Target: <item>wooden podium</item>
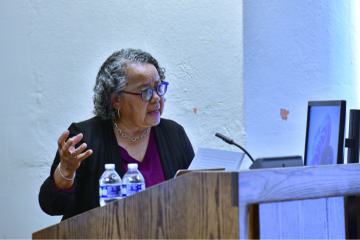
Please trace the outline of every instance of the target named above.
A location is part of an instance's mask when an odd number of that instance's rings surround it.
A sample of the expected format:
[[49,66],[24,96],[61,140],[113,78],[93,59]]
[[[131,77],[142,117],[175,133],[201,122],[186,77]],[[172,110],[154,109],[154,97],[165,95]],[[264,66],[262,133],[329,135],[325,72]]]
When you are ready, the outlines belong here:
[[360,195],[360,164],[256,170],[235,172],[194,172],[155,186],[137,194],[109,204],[104,207],[99,207],[34,233],[32,239],[101,239],[123,238],[127,239],[156,238],[179,239],[187,238],[194,239],[198,238],[205,239],[213,238],[220,239],[275,238],[345,238],[346,228],[344,200],[344,196]]

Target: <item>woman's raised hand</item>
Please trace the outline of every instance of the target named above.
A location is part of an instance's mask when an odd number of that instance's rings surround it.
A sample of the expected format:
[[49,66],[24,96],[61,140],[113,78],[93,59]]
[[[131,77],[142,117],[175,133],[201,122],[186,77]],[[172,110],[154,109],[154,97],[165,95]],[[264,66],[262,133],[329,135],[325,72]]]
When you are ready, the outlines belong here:
[[76,150],[75,145],[84,137],[81,133],[69,139],[65,142],[65,141],[69,135],[69,131],[67,130],[63,132],[58,141],[58,152],[60,156],[61,167],[60,172],[67,178],[73,178],[75,172],[79,167],[81,162],[92,154],[92,150],[90,149],[85,152],[83,152],[87,147],[86,143],[81,144]]

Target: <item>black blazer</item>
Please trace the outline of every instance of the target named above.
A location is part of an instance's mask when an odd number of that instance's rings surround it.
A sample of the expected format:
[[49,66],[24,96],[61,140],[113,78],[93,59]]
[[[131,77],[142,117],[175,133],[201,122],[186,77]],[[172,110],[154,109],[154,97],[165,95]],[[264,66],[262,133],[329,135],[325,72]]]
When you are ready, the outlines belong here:
[[[72,190],[69,194],[61,191],[56,191],[53,184],[53,174],[60,161],[60,157],[57,152],[51,168],[50,175],[41,186],[39,196],[39,202],[41,207],[44,212],[50,215],[63,215],[63,220],[79,214],[99,206],[99,180],[102,174],[105,170],[105,164],[110,163],[115,163],[115,169],[122,178],[125,173],[119,147],[112,126],[112,122],[109,120],[104,121],[97,117],[94,117],[83,122],[71,124],[69,128],[70,133],[69,138],[81,133],[83,133],[83,140],[77,144],[76,148],[83,143],[87,144],[88,148],[93,150],[93,154],[82,162],[76,173],[75,182]],[[159,125],[152,127],[160,159],[164,174],[166,180],[173,178],[178,170],[188,168],[194,156],[194,152],[191,144],[182,126],[171,120],[161,119]]]

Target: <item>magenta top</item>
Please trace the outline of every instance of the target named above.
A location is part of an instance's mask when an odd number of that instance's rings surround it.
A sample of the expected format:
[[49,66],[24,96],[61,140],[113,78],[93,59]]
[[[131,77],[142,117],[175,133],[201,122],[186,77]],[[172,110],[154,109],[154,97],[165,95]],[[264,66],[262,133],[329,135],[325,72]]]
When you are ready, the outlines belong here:
[[119,146],[122,158],[123,158],[123,165],[126,174],[128,169],[127,164],[130,163],[138,163],[138,169],[143,176],[145,180],[145,184],[146,188],[147,188],[165,181],[165,179],[161,163],[153,133],[151,130],[148,146],[144,158],[142,162],[140,162],[133,158],[128,154],[127,150]]

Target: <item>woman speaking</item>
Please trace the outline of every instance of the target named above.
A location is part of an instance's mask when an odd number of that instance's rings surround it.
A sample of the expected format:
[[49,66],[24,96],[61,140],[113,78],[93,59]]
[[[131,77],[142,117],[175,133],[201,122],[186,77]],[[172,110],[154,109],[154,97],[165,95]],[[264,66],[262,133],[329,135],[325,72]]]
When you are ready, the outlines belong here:
[[99,179],[105,170],[105,164],[114,162],[116,170],[122,178],[127,170],[127,163],[138,163],[139,170],[145,178],[146,186],[149,187],[172,178],[179,169],[187,169],[194,156],[193,148],[183,128],[174,121],[159,118],[164,110],[164,99],[169,83],[165,82],[164,69],[159,67],[158,61],[148,53],[133,49],[125,49],[111,55],[100,68],[94,89],[94,112],[96,116],[88,120],[78,123],[73,123],[67,130],[63,132],[58,140],[58,149],[50,171],[50,175],[41,186],[39,196],[39,202],[43,211],[50,215],[63,215],[63,220],[84,212],[99,206]]

